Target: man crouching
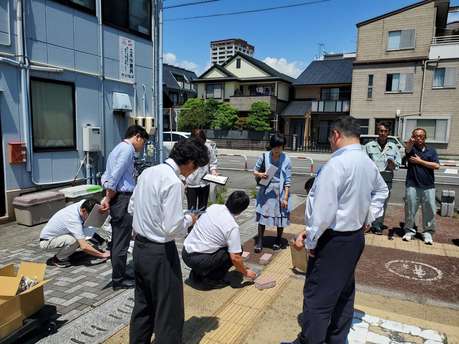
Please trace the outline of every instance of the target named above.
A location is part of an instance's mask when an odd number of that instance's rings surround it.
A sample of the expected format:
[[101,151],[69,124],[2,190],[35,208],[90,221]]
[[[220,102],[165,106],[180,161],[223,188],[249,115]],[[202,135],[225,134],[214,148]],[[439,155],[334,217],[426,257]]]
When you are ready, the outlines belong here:
[[182,255],[183,260],[187,266],[191,268],[190,277],[189,279],[191,284],[196,287],[207,290],[226,287],[229,283],[224,278],[230,267],[234,265],[237,270],[247,277],[252,279],[256,278],[256,273],[245,267],[241,255],[242,250],[240,237],[239,226],[235,220],[234,216],[241,214],[249,205],[249,197],[244,191],[235,191],[229,197],[224,205],[215,204],[209,207],[203,215],[198,219],[191,232],[185,240]]

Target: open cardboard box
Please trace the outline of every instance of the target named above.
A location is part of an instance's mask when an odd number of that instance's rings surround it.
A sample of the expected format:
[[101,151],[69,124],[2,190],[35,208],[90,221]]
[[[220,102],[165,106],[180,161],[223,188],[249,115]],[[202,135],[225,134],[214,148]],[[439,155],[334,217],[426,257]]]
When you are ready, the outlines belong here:
[[307,263],[308,257],[307,252],[305,249],[297,250],[294,246],[294,242],[290,241],[289,244],[291,252],[292,262],[293,267],[300,271],[305,273],[307,269]]
[[[41,309],[44,304],[44,294],[43,287],[49,280],[44,280],[46,264],[29,262],[21,262],[17,273],[14,264],[8,265],[0,269],[0,338],[3,338],[15,330],[21,327],[24,319],[29,317]],[[39,283],[31,288],[17,295],[17,291],[19,287],[22,276],[25,276],[37,280]]]

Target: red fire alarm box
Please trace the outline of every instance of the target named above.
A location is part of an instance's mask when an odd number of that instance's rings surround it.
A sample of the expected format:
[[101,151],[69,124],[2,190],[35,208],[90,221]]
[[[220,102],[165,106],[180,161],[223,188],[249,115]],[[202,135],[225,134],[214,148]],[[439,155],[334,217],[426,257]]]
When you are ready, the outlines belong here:
[[21,164],[26,162],[26,150],[25,143],[21,141],[11,141],[9,142],[8,143],[8,160],[9,164]]

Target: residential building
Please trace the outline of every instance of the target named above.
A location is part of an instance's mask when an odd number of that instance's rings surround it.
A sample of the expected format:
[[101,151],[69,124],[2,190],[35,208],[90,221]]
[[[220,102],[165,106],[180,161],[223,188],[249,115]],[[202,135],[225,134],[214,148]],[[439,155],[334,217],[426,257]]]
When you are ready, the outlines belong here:
[[90,175],[94,177],[105,168],[105,159],[114,146],[122,140],[131,115],[153,116],[152,106],[153,70],[152,17],[151,0],[126,0],[122,1],[96,0],[5,0],[0,2],[0,148],[1,178],[0,189],[0,219],[12,216],[11,202],[14,197],[25,192],[54,187],[87,177],[82,162],[86,158],[83,146],[83,127],[90,125],[99,129],[102,134],[100,151],[91,153],[92,168]]
[[[272,112],[272,117],[275,122],[278,116],[286,106],[290,98],[291,85],[294,79],[272,68],[263,62],[240,52],[238,52],[222,65],[215,64],[202,74],[198,79],[194,80],[197,86],[198,98],[207,99],[213,99],[223,102],[227,102],[237,109],[241,117],[246,116],[253,103],[259,101],[263,101],[269,104]],[[272,127],[277,128],[276,121]]]
[[220,65],[224,63],[237,52],[241,52],[249,56],[253,56],[255,48],[246,41],[241,39],[227,39],[223,40],[212,41],[210,44],[210,59],[212,64],[220,64]]
[[459,33],[456,23],[448,23],[448,15],[451,10],[449,0],[427,0],[416,3],[357,24],[358,32],[358,41],[357,54],[353,69],[351,107],[351,114],[360,119],[368,126],[370,134],[375,132],[376,123],[382,120],[390,122],[396,134],[404,140],[409,138],[413,129],[417,127],[424,127],[427,131],[427,142],[435,147],[442,156],[459,156],[459,137],[453,134],[459,132],[459,91],[457,84],[459,69]]
[[350,109],[352,69],[355,54],[329,54],[318,60],[312,62],[293,83],[294,91],[293,99],[280,115],[284,123],[284,133],[288,139],[288,148],[301,149],[329,149],[328,138],[332,122],[343,116],[348,116]]
[[192,71],[179,67],[167,64],[163,64],[163,88],[164,130],[173,130],[176,128],[177,116],[181,106],[190,98],[194,98],[197,96],[196,87],[193,82],[198,76]]

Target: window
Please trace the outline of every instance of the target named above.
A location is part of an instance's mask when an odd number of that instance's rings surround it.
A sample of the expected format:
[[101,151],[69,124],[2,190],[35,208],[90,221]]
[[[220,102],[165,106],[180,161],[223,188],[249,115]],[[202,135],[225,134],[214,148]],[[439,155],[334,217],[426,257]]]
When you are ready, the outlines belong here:
[[406,118],[405,122],[404,135],[404,141],[408,140],[411,136],[412,131],[416,128],[424,128],[427,133],[427,142],[440,143],[448,143],[449,137],[450,118],[434,118],[426,116],[421,117],[423,118],[418,117],[414,118]]
[[222,97],[222,85],[220,84],[207,84],[206,87],[206,98],[210,98],[221,99]]
[[239,58],[237,59],[236,60],[236,68],[239,69],[241,68],[241,59]]
[[369,119],[358,119],[359,125],[360,123],[361,133],[363,135],[367,135],[368,133],[369,123]]
[[395,74],[387,74],[386,83],[386,92],[413,92],[413,84],[414,74],[412,73],[403,74],[397,73],[393,73]]
[[321,95],[320,100],[349,100],[350,98],[350,88],[346,88],[342,87],[341,88],[335,87],[337,88],[322,88],[321,91]]
[[31,78],[31,98],[32,120],[33,144],[34,151],[43,151],[74,150],[76,147],[75,112],[74,84],[65,82],[48,80],[44,79]]
[[408,30],[404,30],[392,31],[388,32],[387,50],[394,50],[411,49],[415,48],[415,29],[410,29]]
[[151,38],[151,1],[147,0],[103,0],[102,7],[103,5],[103,20],[104,24],[110,25],[122,30],[124,30],[147,38]]
[[95,1],[97,0],[55,0],[55,1],[63,4],[83,11],[92,14],[96,15],[96,6]]
[[368,74],[368,80],[367,97],[368,99],[372,99],[373,93],[373,87],[374,79],[374,75],[370,74],[369,76]]
[[275,94],[275,84],[263,84],[257,85],[259,84],[255,84],[253,85],[249,85],[248,88],[250,97],[251,96],[270,96]]
[[434,70],[433,87],[434,88],[455,88],[456,86],[456,68],[437,68]]

